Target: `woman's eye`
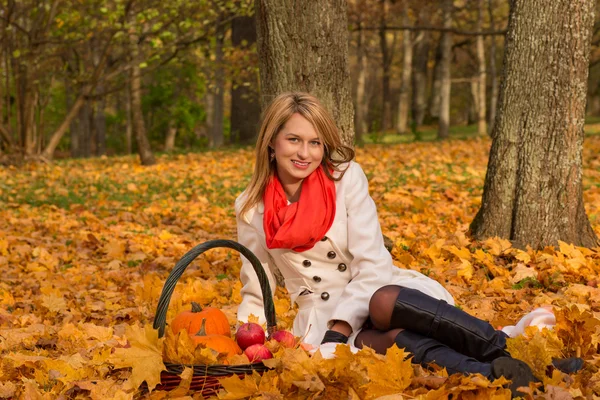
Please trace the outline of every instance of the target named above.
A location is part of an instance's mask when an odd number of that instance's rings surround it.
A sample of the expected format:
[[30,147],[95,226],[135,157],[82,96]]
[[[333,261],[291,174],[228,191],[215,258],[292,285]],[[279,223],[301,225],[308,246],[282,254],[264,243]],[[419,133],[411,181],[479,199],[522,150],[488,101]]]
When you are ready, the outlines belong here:
[[310,141],[311,145],[315,146],[319,146],[322,144],[318,141],[311,141],[311,143]]
[[296,138],[289,138],[288,140],[291,142],[296,142],[299,140]]

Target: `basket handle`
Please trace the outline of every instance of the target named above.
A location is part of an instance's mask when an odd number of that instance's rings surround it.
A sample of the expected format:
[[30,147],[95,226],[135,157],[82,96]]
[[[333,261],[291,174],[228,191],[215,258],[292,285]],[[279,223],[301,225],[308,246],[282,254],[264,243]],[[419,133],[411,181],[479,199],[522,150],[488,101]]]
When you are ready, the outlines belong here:
[[266,274],[261,263],[258,259],[249,249],[237,242],[230,240],[224,240],[220,239],[207,241],[196,246],[185,254],[177,263],[166,280],[159,300],[153,326],[154,329],[158,329],[158,333],[159,337],[164,336],[166,321],[166,314],[174,288],[179,279],[187,267],[196,257],[210,249],[220,247],[224,247],[236,250],[249,260],[257,274],[262,293],[268,336],[276,330],[276,322],[275,311],[271,288]]

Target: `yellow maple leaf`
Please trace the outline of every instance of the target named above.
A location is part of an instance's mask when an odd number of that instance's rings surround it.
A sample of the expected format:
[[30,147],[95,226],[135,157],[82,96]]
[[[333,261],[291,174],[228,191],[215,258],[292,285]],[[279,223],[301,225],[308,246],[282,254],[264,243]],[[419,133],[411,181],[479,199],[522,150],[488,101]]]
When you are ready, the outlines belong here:
[[260,375],[254,370],[252,375],[247,375],[243,379],[235,375],[220,380],[221,386],[224,388],[217,394],[219,399],[228,400],[232,400],[245,399],[255,394],[258,390],[257,381],[260,381]]
[[574,354],[579,357],[596,354],[596,350],[598,345],[598,335],[597,333],[600,329],[600,319],[596,318],[587,305],[579,304],[572,304],[568,306],[560,308],[554,308],[554,312],[556,316],[556,325],[555,330],[557,335]]
[[160,239],[164,241],[170,240],[174,237],[171,233],[166,230],[162,230],[160,234],[159,235],[159,239]]
[[412,367],[410,358],[406,357],[410,355],[402,349],[400,349],[395,345],[388,349],[384,360],[374,360],[371,364],[367,365],[368,375],[370,382],[363,386],[368,394],[368,398],[375,398],[383,396],[401,393],[409,386],[414,375],[414,371]]
[[464,247],[459,249],[454,245],[450,245],[452,246],[445,246],[444,249],[453,254],[457,257],[462,260],[470,260],[472,256],[468,248]]
[[5,399],[12,398],[15,394],[17,387],[13,382],[7,381],[9,382],[3,382],[5,383],[0,382],[0,398],[1,398]]
[[457,276],[462,277],[467,283],[472,279],[474,271],[474,269],[470,261],[463,259],[462,260],[460,265],[457,269]]
[[135,325],[131,325],[126,328],[125,336],[128,340],[131,347],[127,348],[116,348],[114,352],[109,358],[109,362],[113,364],[116,368],[132,368],[132,373],[128,381],[129,385],[131,389],[137,389],[145,380],[151,392],[161,380],[160,375],[161,371],[166,370],[162,357],[163,339],[158,339],[158,331],[148,325],[141,327]]
[[54,294],[45,295],[43,294],[40,296],[41,300],[41,304],[45,307],[51,312],[59,312],[64,311],[67,307],[66,301],[63,296]]
[[124,242],[120,240],[111,240],[107,243],[103,245],[104,251],[109,258],[113,260],[119,260],[123,261],[125,258],[125,251],[126,247]]
[[188,392],[190,390],[190,386],[192,381],[194,369],[190,367],[185,367],[181,374],[179,376],[181,380],[178,386],[174,389],[169,392],[169,398],[173,399],[185,396]]
[[534,268],[530,268],[526,266],[526,265],[522,263],[518,263],[517,266],[513,269],[514,275],[511,280],[512,283],[515,284],[527,278],[537,278],[537,272]]
[[563,345],[562,341],[557,336],[555,331],[547,329],[540,330],[536,327],[530,326],[525,329],[524,334],[514,338],[507,339],[507,349],[512,357],[519,359],[525,362],[529,365],[536,376],[541,377],[545,376],[546,368],[552,363],[552,359],[560,356]]
[[493,237],[488,239],[483,242],[486,247],[491,254],[495,256],[499,256],[512,248],[512,244],[508,240],[497,237]]

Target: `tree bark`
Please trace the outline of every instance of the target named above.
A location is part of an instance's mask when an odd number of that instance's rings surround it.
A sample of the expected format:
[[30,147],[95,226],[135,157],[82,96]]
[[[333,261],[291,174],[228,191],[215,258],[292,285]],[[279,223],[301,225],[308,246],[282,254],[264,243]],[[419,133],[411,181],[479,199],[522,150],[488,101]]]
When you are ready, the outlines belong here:
[[[260,106],[258,92],[258,78],[256,74],[251,74],[243,78],[244,82],[238,82],[232,86],[231,93],[231,129],[230,142],[244,144],[252,144],[257,136],[260,113]],[[245,52],[249,52],[252,45],[256,43],[256,22],[254,17],[240,16],[232,19],[231,39],[233,47]]]
[[582,154],[591,29],[594,21],[595,2],[591,0],[512,0],[506,39],[503,79],[500,91],[498,117],[492,135],[492,144],[481,207],[471,225],[471,231],[476,240],[497,236],[511,240],[516,247],[530,246],[537,249],[563,241],[586,247],[598,246],[598,242],[585,212],[582,193]]
[[[401,82],[398,109],[398,115],[396,131],[400,134],[404,134],[407,132],[410,97],[410,85],[412,68],[413,44],[411,31],[405,30],[407,31],[403,31],[403,60]],[[405,2],[404,4],[403,17],[403,25],[409,25],[408,8]]]
[[[97,100],[95,107],[94,115],[95,137],[96,140],[95,153],[96,156],[100,156],[105,155],[106,151],[106,116],[105,112],[106,102],[106,96],[102,96],[101,98]],[[98,92],[103,92],[103,86],[99,85],[97,91]]]
[[312,93],[318,98],[333,116],[343,140],[348,145],[353,145],[354,140],[353,111],[349,79],[347,5],[346,0],[257,0],[255,3],[257,23],[257,36],[261,86],[261,104],[263,108],[276,96],[282,92],[298,90]]
[[391,50],[387,40],[386,21],[386,0],[380,0],[380,29],[379,31],[380,47],[382,58],[382,86],[381,99],[382,105],[381,109],[380,130],[383,134],[391,125],[391,117],[390,80],[390,69],[392,60],[393,44]]
[[429,102],[429,113],[432,119],[439,119],[440,103],[441,92],[442,76],[442,61],[443,35],[440,35],[440,39],[435,53],[435,63],[433,71],[433,81],[431,87],[431,94]]
[[[488,118],[488,133],[491,133],[495,122],[498,96],[498,84],[496,62],[496,40],[495,36],[490,36],[490,69],[491,90],[489,111]],[[488,14],[490,21],[490,29],[495,30],[495,19],[493,9],[492,0],[488,0]]]
[[125,130],[126,150],[126,154],[132,154],[133,148],[133,127],[131,107],[131,96],[129,88],[125,91],[125,108],[126,118],[125,122],[126,122]]
[[90,101],[86,99],[79,112],[78,119],[79,117],[79,136],[80,156],[84,158],[89,158],[91,154],[91,134],[90,130],[91,126],[90,121]]
[[129,81],[130,95],[130,105],[132,117],[132,126],[140,158],[141,164],[147,166],[156,164],[156,162],[147,137],[142,109],[141,78],[140,61],[137,34],[130,33],[130,52],[133,62],[130,71]]
[[[477,90],[477,100],[476,104],[477,108],[478,134],[482,136],[487,134],[486,109],[486,87],[487,83],[486,70],[486,64],[484,44],[484,36],[481,35],[476,37],[476,51],[478,63]],[[480,31],[482,30],[483,20],[483,5],[484,0],[478,0],[478,16],[476,29]]]
[[426,112],[427,102],[428,63],[429,57],[430,33],[426,31],[419,31],[415,38],[413,58],[412,85],[412,117],[414,126],[419,127],[423,125]]
[[210,134],[210,143],[211,147],[216,148],[223,146],[224,142],[224,125],[223,121],[224,115],[224,100],[225,82],[224,59],[224,50],[223,52],[225,29],[219,22],[216,33],[215,60],[216,67],[215,74],[215,85],[212,92],[213,100],[212,128]]
[[164,148],[165,152],[171,152],[174,150],[175,144],[175,140],[177,132],[177,127],[171,119],[168,124],[167,134],[166,135]]
[[358,30],[357,49],[357,71],[355,105],[354,104],[355,112],[354,126],[355,132],[355,141],[358,145],[363,143],[363,137],[368,131],[367,117],[368,111],[368,99],[366,87],[368,68],[368,59],[367,57],[365,32],[362,30]]
[[[441,83],[440,88],[440,106],[438,132],[437,139],[445,139],[449,136],[450,116],[451,75],[451,62],[452,40],[452,34],[449,30],[442,33],[441,43],[442,45],[442,50],[440,64]],[[452,27],[452,18],[453,0],[444,0],[443,6],[443,27],[448,29]]]

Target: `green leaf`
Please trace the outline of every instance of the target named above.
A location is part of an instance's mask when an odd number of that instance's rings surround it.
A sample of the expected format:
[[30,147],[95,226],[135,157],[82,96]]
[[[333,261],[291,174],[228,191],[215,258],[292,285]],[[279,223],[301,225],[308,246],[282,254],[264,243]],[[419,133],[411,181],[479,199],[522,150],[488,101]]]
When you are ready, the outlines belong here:
[[12,54],[13,58],[19,58],[21,54],[20,50],[18,49],[16,50],[14,50]]

